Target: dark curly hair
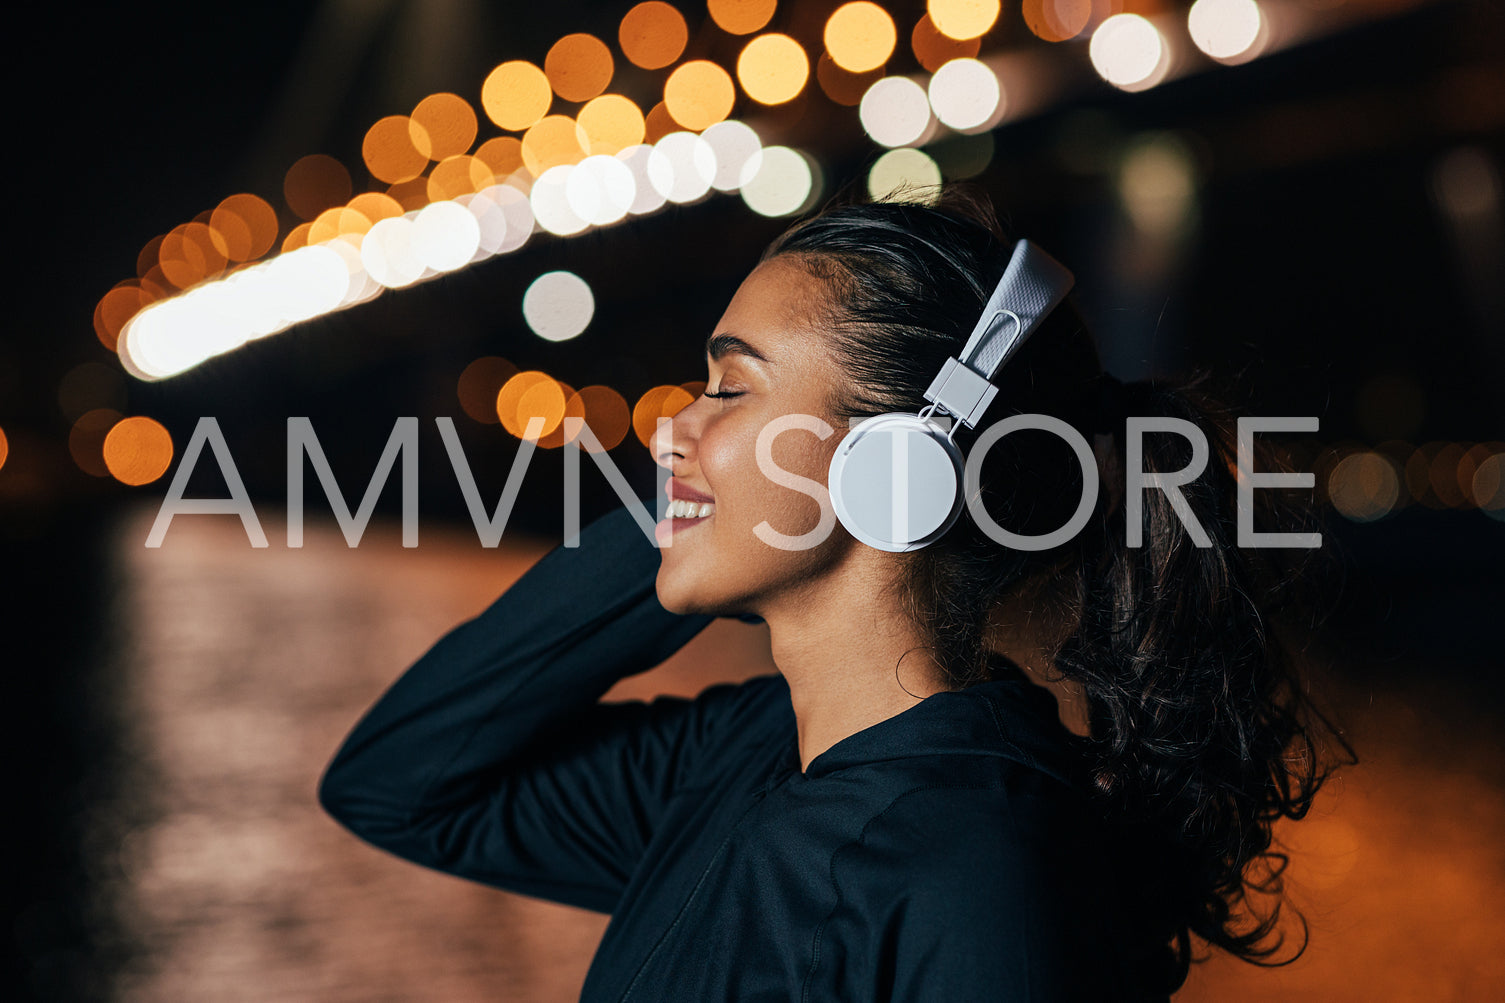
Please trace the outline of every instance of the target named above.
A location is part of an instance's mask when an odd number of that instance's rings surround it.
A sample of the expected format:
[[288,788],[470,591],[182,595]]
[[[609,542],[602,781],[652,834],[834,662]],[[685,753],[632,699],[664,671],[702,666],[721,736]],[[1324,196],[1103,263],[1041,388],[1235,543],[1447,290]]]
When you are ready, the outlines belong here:
[[[895,587],[956,688],[990,679],[989,623],[1001,601],[1025,594],[1053,628],[1046,647],[1056,673],[1083,687],[1091,723],[1083,763],[1124,860],[1123,872],[1136,874],[1162,950],[1153,977],[1169,992],[1187,977],[1193,935],[1245,959],[1269,964],[1282,945],[1277,929],[1284,857],[1270,848],[1275,820],[1304,817],[1331,768],[1315,735],[1327,723],[1305,694],[1279,630],[1276,601],[1290,598],[1312,553],[1239,547],[1234,416],[1205,389],[1205,380],[1119,384],[1104,377],[1091,335],[1068,297],[997,377],[1000,393],[978,429],[956,436],[963,449],[990,423],[1012,413],[1044,413],[1063,419],[1098,445],[1102,489],[1088,529],[1054,550],[1029,552],[999,546],[967,514],[935,544],[903,555]],[[831,413],[839,419],[919,409],[931,377],[963,344],[1008,261],[1011,246],[986,199],[970,189],[947,188],[933,205],[904,201],[835,205],[796,225],[769,245],[762,258],[792,257],[828,285],[825,321],[850,380],[832,390]],[[1067,445],[1045,432],[1021,431],[997,441],[981,467],[981,504],[993,519],[1016,534],[1044,534],[1063,525],[1078,505],[1084,481]],[[1125,468],[1125,415],[1175,418],[1200,428],[1210,447],[1206,470],[1180,490],[1212,546],[1196,546],[1164,491],[1145,491],[1142,509],[1143,546],[1129,547],[1120,491]],[[1142,470],[1175,473],[1190,463],[1190,441],[1180,434],[1144,434]],[[1316,516],[1282,498],[1281,531],[1309,528]],[[1255,469],[1271,469],[1274,456],[1258,458]],[[1101,421],[1107,399],[1118,421]],[[1274,501],[1280,492],[1259,491],[1260,501]]]

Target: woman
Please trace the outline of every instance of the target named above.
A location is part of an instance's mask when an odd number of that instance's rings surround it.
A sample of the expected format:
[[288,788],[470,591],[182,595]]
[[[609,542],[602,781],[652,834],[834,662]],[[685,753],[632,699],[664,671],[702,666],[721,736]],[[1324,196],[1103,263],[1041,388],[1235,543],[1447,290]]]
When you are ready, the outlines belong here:
[[[512,890],[613,914],[584,986],[585,1000],[950,1000],[1163,999],[1185,979],[1193,935],[1250,960],[1271,954],[1275,913],[1247,908],[1246,890],[1278,891],[1279,868],[1265,868],[1273,820],[1304,815],[1322,778],[1265,601],[1268,551],[1238,549],[1228,428],[1177,391],[1104,378],[1090,337],[1068,303],[1052,311],[995,378],[1000,393],[977,428],[956,430],[963,447],[1008,413],[1052,414],[1098,442],[1103,490],[1086,530],[1049,551],[1000,547],[967,511],[935,543],[906,553],[875,549],[834,526],[822,486],[852,418],[921,408],[929,382],[970,333],[1011,256],[988,207],[951,191],[936,208],[894,202],[833,208],[779,237],[737,292],[708,342],[708,390],[661,429],[653,445],[674,502],[653,546],[623,508],[586,527],[578,548],[556,548],[480,616],[444,637],[366,714],[330,765],[319,794],[328,811],[369,842],[429,866]],[[981,464],[981,507],[1011,533],[1040,535],[1066,524],[1082,497],[1081,466],[1057,436],[1024,430],[994,442]],[[599,703],[614,681],[660,663],[719,614],[766,620],[779,674],[711,687],[693,700]],[[1181,490],[1214,546],[1197,547],[1162,491],[1145,493],[1143,547],[1125,546],[1122,459],[1126,415],[1178,416],[1205,430],[1215,453],[1203,476]],[[1190,460],[1185,437],[1146,435],[1144,469],[1177,472]],[[793,414],[801,423],[760,444],[760,432]]]

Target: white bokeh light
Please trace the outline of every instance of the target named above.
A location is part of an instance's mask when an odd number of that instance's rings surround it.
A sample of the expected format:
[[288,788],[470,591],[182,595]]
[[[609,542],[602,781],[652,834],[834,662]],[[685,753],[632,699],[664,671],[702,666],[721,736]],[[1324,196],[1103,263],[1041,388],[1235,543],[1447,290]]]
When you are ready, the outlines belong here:
[[745,168],[750,175],[755,174],[760,165],[762,146],[761,140],[752,128],[741,122],[733,120],[725,120],[711,126],[702,133],[702,137],[711,147],[716,159],[716,169],[711,185],[722,192],[731,192],[738,189]]
[[763,216],[780,217],[798,214],[817,197],[819,188],[819,172],[811,160],[799,151],[783,146],[765,147],[759,163],[748,162],[740,182],[740,194],[749,208]]
[[1168,68],[1169,55],[1164,37],[1150,21],[1136,14],[1116,14],[1106,19],[1094,32],[1089,43],[1089,56],[1094,68],[1105,81],[1125,90],[1141,90],[1153,86],[1163,78]]
[[1188,12],[1188,32],[1192,40],[1201,51],[1215,59],[1227,62],[1242,62],[1254,58],[1262,50],[1268,36],[1263,12],[1256,0],[1196,0]]
[[[888,201],[897,194],[898,199],[932,202],[942,181],[942,174],[934,159],[921,149],[901,148],[887,151],[870,168],[868,176],[868,192],[875,201]],[[906,192],[910,188],[926,189],[918,192]]]
[[681,131],[669,134],[658,141],[649,156],[647,170],[651,185],[670,202],[683,204],[695,201],[709,192],[717,167],[715,152],[705,139],[694,133]]
[[888,147],[901,147],[923,141],[933,126],[930,101],[925,89],[908,77],[895,76],[884,78],[876,82],[864,93],[859,106],[859,118],[864,129],[875,142]]
[[545,171],[534,183],[530,196],[532,212],[540,227],[549,232],[562,236],[568,236],[585,230],[589,224],[574,211],[569,202],[567,188],[573,165],[557,165]]
[[541,337],[551,341],[564,341],[578,336],[589,325],[594,313],[594,298],[588,283],[572,272],[560,270],[543,274],[531,283],[523,297],[522,310],[528,326]]
[[425,267],[439,273],[452,271],[468,264],[479,246],[480,230],[477,220],[465,206],[453,201],[438,201],[430,204],[419,211],[413,221],[412,242],[414,252]]
[[404,216],[379,220],[365,235],[361,248],[361,259],[366,271],[374,281],[387,288],[400,288],[416,282],[423,274],[424,265],[412,245],[412,220]]
[[992,124],[1003,110],[1003,93],[997,75],[986,64],[972,58],[957,58],[947,62],[932,76],[928,88],[929,103],[940,122],[953,129],[963,131],[986,127]]
[[632,173],[635,185],[635,198],[629,209],[630,214],[641,215],[653,212],[661,208],[667,202],[664,194],[656,189],[649,178],[648,165],[654,147],[646,144],[637,144],[618,152],[616,156]]
[[589,224],[603,226],[617,222],[626,216],[636,197],[636,183],[631,171],[624,163],[612,156],[598,154],[586,158],[575,166],[566,181],[566,199],[573,212]]

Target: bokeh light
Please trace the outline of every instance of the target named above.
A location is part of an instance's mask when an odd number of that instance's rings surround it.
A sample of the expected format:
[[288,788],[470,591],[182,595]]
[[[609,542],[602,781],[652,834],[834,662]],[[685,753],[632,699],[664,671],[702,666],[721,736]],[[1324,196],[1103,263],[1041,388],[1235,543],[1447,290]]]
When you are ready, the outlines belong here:
[[282,244],[280,250],[285,253],[307,246],[312,225],[311,221],[299,224],[289,231]]
[[954,39],[963,40],[978,38],[992,28],[1000,13],[1000,0],[927,0],[927,15],[940,32]]
[[478,130],[478,121],[474,109],[464,98],[452,93],[437,93],[424,98],[414,109],[410,117],[410,137],[418,151],[432,161],[439,161],[468,152],[475,141]]
[[603,226],[619,221],[626,216],[636,197],[636,181],[629,166],[612,156],[597,154],[585,159],[570,172],[565,183],[566,200],[574,213],[590,225]]
[[737,77],[743,89],[753,100],[766,105],[777,105],[790,101],[802,91],[809,77],[809,59],[801,45],[787,34],[769,33],[756,37],[744,47],[737,61]]
[[150,300],[144,296],[140,286],[127,281],[107,291],[96,306],[94,313],[94,328],[99,341],[110,351],[116,351],[119,337],[124,327]]
[[740,193],[746,205],[755,212],[766,217],[785,217],[801,213],[820,197],[820,173],[811,160],[799,151],[783,146],[764,147],[755,169],[744,175],[741,181]]
[[763,28],[773,16],[776,8],[776,0],[708,0],[707,5],[711,17],[722,30],[735,35],[749,34]]
[[590,224],[571,207],[568,196],[568,182],[574,169],[574,165],[558,165],[547,170],[536,180],[529,194],[531,211],[538,224],[543,229],[558,236],[567,236],[584,231]]
[[160,478],[170,466],[173,455],[173,445],[170,433],[158,422],[146,416],[135,416],[122,419],[113,426],[105,437],[102,448],[103,460],[110,474],[122,483],[132,486],[147,484]]
[[380,220],[402,215],[404,210],[400,204],[389,195],[379,192],[367,192],[355,196],[348,204],[349,208],[359,213],[373,224]]
[[415,211],[420,209],[429,202],[428,193],[427,178],[421,177],[392,185],[387,188],[386,194],[399,204],[406,211]]
[[115,408],[98,408],[90,410],[79,416],[70,429],[68,440],[68,451],[77,466],[89,475],[102,478],[110,476],[110,471],[104,460],[104,444],[107,435],[124,416]]
[[992,126],[1004,111],[1004,97],[997,75],[985,64],[972,58],[958,58],[948,62],[932,75],[928,88],[928,98],[938,120],[949,127],[962,132]]
[[379,221],[373,225],[363,241],[360,250],[361,261],[367,273],[374,281],[387,288],[401,288],[415,282],[422,276],[424,264],[413,244],[413,221],[404,215]]
[[566,164],[573,164],[584,158],[588,154],[582,143],[582,135],[574,119],[565,115],[548,115],[529,128],[523,137],[521,150],[524,163],[528,170],[535,178],[540,177],[551,168]]
[[577,123],[585,138],[587,153],[614,155],[627,148],[642,143],[645,136],[645,123],[642,111],[634,101],[619,94],[605,94],[592,99],[579,112]]
[[529,286],[523,297],[522,309],[525,320],[530,328],[541,337],[556,342],[574,338],[586,329],[594,315],[595,303],[590,287],[581,277],[569,271],[559,270],[545,273],[534,280]]
[[548,78],[544,71],[527,60],[514,60],[500,64],[489,73],[482,85],[482,106],[489,119],[500,128],[512,131],[526,130],[542,119],[548,112],[553,99],[553,92]]
[[312,220],[326,209],[346,203],[353,193],[349,172],[341,162],[330,156],[322,154],[311,154],[298,159],[286,172],[283,188],[285,201],[294,214],[304,221]]
[[1195,0],[1188,13],[1187,28],[1192,41],[1202,52],[1215,59],[1230,63],[1244,62],[1258,55],[1267,37],[1266,25],[1262,11],[1256,0]]
[[554,92],[567,101],[580,103],[601,95],[611,81],[614,71],[614,63],[609,48],[599,38],[587,33],[572,33],[560,38],[549,50],[545,59],[545,73]]
[[[554,392],[536,387],[529,392],[544,395],[539,405],[532,405],[527,394],[519,408],[524,418],[531,411],[535,413],[546,412],[550,420],[545,431],[538,440],[538,445],[543,448],[560,448],[567,440],[566,422],[570,419],[585,419],[584,403],[572,386],[562,381],[555,381],[554,385],[563,399],[562,408],[558,411],[559,421],[553,422]],[[578,433],[573,422],[569,422],[572,432]]]
[[1505,451],[1492,453],[1480,462],[1471,480],[1471,496],[1478,507],[1494,517],[1505,519]]
[[1471,501],[1466,495],[1460,483],[1459,469],[1465,454],[1463,446],[1457,443],[1447,443],[1440,448],[1432,458],[1429,473],[1429,481],[1433,494],[1441,505],[1454,508],[1463,506]]
[[716,176],[717,165],[715,151],[704,138],[694,133],[681,131],[670,134],[655,144],[649,155],[647,169],[650,184],[670,202],[685,204],[695,201],[708,193]]
[[[624,397],[610,386],[591,385],[579,389],[567,402],[566,415],[581,415],[603,451],[613,449],[623,441],[632,427],[631,411]],[[598,452],[595,446],[582,442],[583,448],[590,452]],[[572,438],[579,435],[568,427],[572,424],[566,420],[566,431]]]
[[324,243],[339,238],[354,238],[354,243],[359,244],[359,237],[369,231],[373,221],[357,210],[342,206],[328,209],[312,222],[308,234],[308,244]]
[[510,136],[489,138],[476,149],[474,156],[485,164],[495,179],[505,179],[524,168],[521,139]]
[[897,40],[897,31],[892,18],[883,8],[866,0],[856,0],[844,4],[831,14],[825,25],[823,38],[826,48],[836,65],[850,72],[860,73],[881,67],[893,53]]
[[1395,507],[1400,496],[1401,480],[1398,472],[1392,461],[1384,454],[1372,451],[1362,451],[1348,454],[1334,466],[1328,478],[1328,497],[1338,511],[1351,520],[1362,522],[1372,521],[1389,514]]
[[735,191],[740,185],[743,177],[755,174],[760,165],[762,146],[760,138],[752,128],[740,121],[725,121],[712,126],[702,134],[702,138],[713,151],[716,161],[716,168],[711,183],[716,189],[726,192]]
[[883,77],[883,70],[879,68],[860,74],[851,73],[836,65],[828,53],[823,53],[817,62],[816,76],[822,90],[832,102],[848,107],[856,107],[868,89]]
[[735,89],[730,76],[716,63],[706,60],[693,60],[678,67],[671,73],[664,86],[664,105],[669,115],[683,128],[698,132],[726,118],[731,112],[735,99]]
[[655,143],[670,133],[678,131],[680,127],[669,113],[664,101],[655,103],[645,116],[645,142],[651,144]]
[[1093,14],[1093,0],[1023,0],[1022,12],[1025,23],[1031,32],[1046,42],[1063,42],[1075,37],[1085,30]]
[[1168,70],[1168,53],[1164,38],[1150,21],[1136,14],[1116,14],[1103,21],[1092,35],[1089,45],[1089,56],[1094,68],[1105,81],[1124,90],[1143,90],[1158,83]]
[[485,424],[496,424],[500,421],[497,412],[497,400],[502,388],[510,378],[518,373],[518,368],[507,359],[497,356],[484,356],[473,361],[465,367],[458,378],[456,388],[457,398],[464,413],[473,420]]
[[617,157],[633,174],[635,193],[633,202],[629,208],[629,212],[638,215],[654,212],[663,206],[667,200],[665,194],[655,187],[649,175],[649,165],[654,148],[645,144],[640,144],[620,152]]
[[649,0],[635,6],[624,16],[619,28],[618,40],[623,53],[630,62],[642,68],[652,70],[668,66],[680,57],[688,41],[688,29],[683,15],[670,4],[656,0]]
[[0,428],[0,468],[3,468],[8,457],[9,451],[9,446],[8,439],[3,429],[4,428]]
[[868,192],[874,201],[906,200],[931,204],[938,196],[943,174],[935,160],[922,150],[911,148],[892,149],[879,157],[869,170],[867,181]]
[[276,212],[267,201],[253,194],[242,193],[228,196],[212,211],[209,226],[224,237],[226,254],[230,261],[241,262],[254,260],[266,254],[275,243],[279,229]]
[[691,394],[678,385],[660,385],[652,388],[642,395],[632,409],[632,428],[639,441],[646,447],[650,447],[652,437],[657,433],[658,419],[672,417],[695,400]]
[[543,429],[538,433],[540,438],[558,425],[565,412],[566,397],[556,380],[544,372],[531,370],[518,373],[506,382],[496,398],[496,409],[500,422],[509,433],[522,440],[525,436],[530,418],[544,417]]
[[429,175],[427,182],[427,193],[430,201],[452,200],[466,194],[472,194],[492,184],[496,177],[489,164],[480,158],[464,154],[460,154],[448,158],[436,165]]
[[424,128],[407,116],[392,115],[380,119],[367,131],[362,144],[362,158],[370,174],[384,183],[393,184],[418,177],[426,169],[430,159],[427,153],[433,145]]
[[411,249],[424,267],[439,273],[452,271],[469,264],[479,245],[480,235],[478,222],[466,207],[453,201],[440,201],[427,206],[414,217],[411,233]]
[[980,39],[957,40],[941,33],[927,15],[923,15],[916,23],[911,35],[911,46],[917,60],[924,69],[933,73],[951,59],[976,57],[980,50]]
[[859,117],[864,129],[875,142],[888,147],[906,146],[923,141],[932,126],[931,107],[926,90],[913,80],[899,75],[878,80],[864,95],[859,106]]
[[167,280],[179,289],[185,289],[207,278],[220,273],[229,260],[215,239],[213,231],[204,223],[192,222],[175,227],[165,235],[159,251],[160,266]]
[[1178,234],[1192,222],[1195,207],[1197,172],[1193,150],[1175,133],[1151,133],[1135,143],[1124,153],[1118,173],[1118,187],[1126,212],[1136,228],[1147,235],[1164,236]]

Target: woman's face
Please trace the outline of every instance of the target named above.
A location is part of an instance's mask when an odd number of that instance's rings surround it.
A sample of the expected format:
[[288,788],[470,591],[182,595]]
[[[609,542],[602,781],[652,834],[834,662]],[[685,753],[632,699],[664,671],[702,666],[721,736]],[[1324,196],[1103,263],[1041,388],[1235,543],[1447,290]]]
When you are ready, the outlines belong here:
[[[823,283],[790,258],[776,257],[758,266],[741,285],[707,342],[708,369],[707,394],[725,394],[719,399],[703,395],[665,424],[653,442],[654,456],[673,473],[667,489],[673,499],[711,500],[708,516],[676,517],[673,513],[656,527],[662,561],[655,585],[664,607],[679,613],[763,613],[772,601],[815,587],[819,577],[857,543],[835,523],[825,490],[831,455],[847,429],[827,411],[828,394],[844,377],[819,326],[825,294]],[[778,419],[831,430],[826,437],[795,424],[772,439],[769,464],[760,465],[756,451],[760,433]],[[776,533],[788,537],[811,535],[805,548],[768,542]],[[754,528],[766,522],[762,538]]]

